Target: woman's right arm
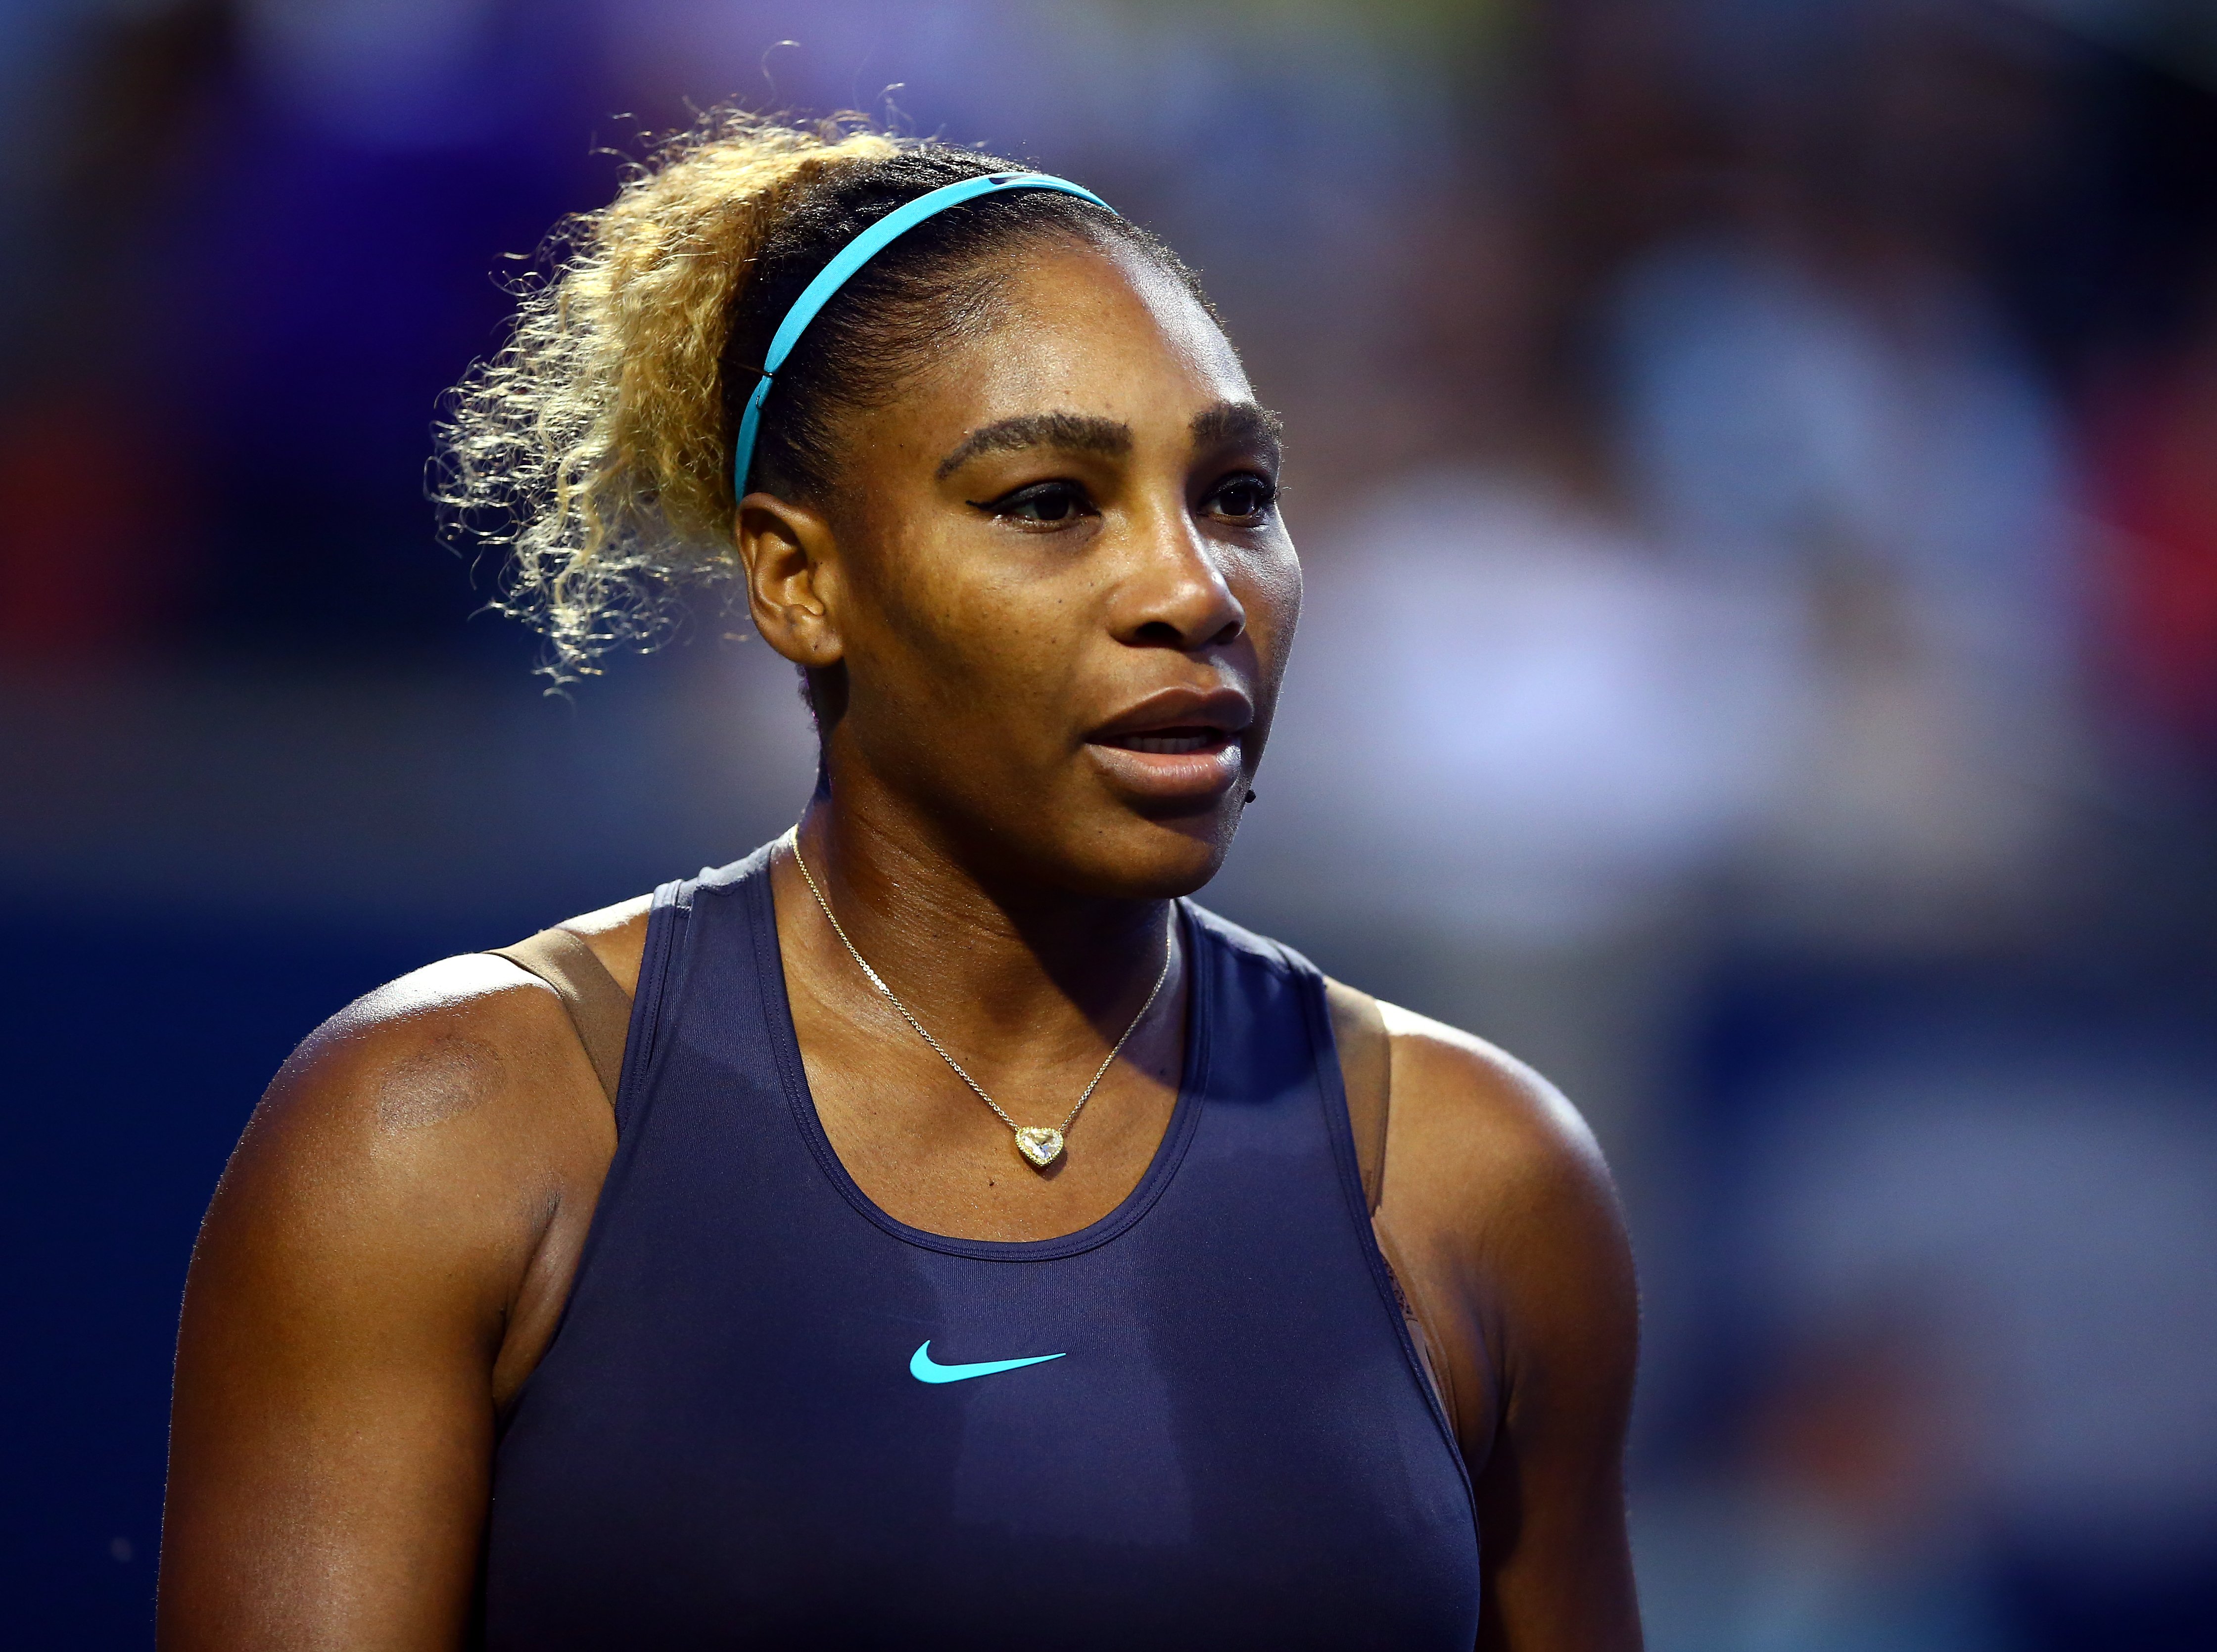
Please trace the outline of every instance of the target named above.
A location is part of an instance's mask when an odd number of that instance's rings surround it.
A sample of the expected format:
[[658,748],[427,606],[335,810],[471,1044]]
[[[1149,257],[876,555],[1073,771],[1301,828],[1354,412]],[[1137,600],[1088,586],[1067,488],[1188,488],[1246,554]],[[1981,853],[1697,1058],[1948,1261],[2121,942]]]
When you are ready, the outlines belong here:
[[158,1640],[170,1652],[204,1648],[431,1649],[460,1646],[466,1632],[487,1508],[496,1416],[551,1336],[614,1143],[614,1122],[592,1069],[554,993],[502,959],[480,956],[446,960],[370,996],[318,1030],[286,1064],[256,1112],[219,1184],[191,1262],[180,1335],[161,1571]]

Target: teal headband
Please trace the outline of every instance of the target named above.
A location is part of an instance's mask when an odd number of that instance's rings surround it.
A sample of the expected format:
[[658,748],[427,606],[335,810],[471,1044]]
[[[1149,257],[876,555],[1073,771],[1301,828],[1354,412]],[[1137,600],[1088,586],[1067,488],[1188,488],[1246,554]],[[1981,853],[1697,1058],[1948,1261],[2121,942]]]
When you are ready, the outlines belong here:
[[874,222],[847,244],[808,285],[785,316],[772,339],[759,379],[744,410],[736,438],[733,460],[735,494],[743,497],[759,433],[763,407],[776,373],[788,357],[808,324],[841,287],[874,256],[904,233],[940,212],[987,194],[1016,190],[1047,190],[1075,195],[1114,213],[1105,201],[1077,184],[1053,176],[1033,173],[1004,173],[973,177],[937,188],[906,203]]

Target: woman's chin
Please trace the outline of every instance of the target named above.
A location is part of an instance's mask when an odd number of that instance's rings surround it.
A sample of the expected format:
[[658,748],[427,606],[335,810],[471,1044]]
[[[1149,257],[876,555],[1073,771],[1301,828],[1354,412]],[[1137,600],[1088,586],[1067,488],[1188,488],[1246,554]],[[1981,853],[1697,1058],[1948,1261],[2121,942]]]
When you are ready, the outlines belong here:
[[1074,833],[1062,836],[1069,886],[1090,895],[1126,899],[1166,899],[1192,894],[1208,883],[1220,868],[1236,831],[1238,812],[1224,792],[1197,804],[1133,808],[1128,804],[1072,817]]

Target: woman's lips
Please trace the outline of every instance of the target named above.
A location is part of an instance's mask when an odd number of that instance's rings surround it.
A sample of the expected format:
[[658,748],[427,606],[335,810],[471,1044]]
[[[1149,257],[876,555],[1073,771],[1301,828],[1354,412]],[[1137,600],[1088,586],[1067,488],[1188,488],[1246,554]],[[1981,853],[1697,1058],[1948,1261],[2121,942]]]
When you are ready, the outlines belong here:
[[1187,726],[1159,728],[1099,737],[1087,743],[1096,763],[1125,791],[1152,799],[1205,802],[1220,795],[1238,781],[1244,762],[1240,737],[1219,728]]
[[1170,730],[1155,734],[1135,734],[1106,743],[1129,750],[1154,755],[1183,755],[1207,748],[1221,740],[1220,730]]

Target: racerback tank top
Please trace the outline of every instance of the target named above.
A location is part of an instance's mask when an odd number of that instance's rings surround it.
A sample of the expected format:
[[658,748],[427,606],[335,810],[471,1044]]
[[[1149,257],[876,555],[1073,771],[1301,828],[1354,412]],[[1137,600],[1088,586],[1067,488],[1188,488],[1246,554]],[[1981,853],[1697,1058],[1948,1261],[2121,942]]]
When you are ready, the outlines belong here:
[[506,1416],[497,1450],[484,1581],[485,1642],[492,1649],[898,1649],[1365,1648],[1469,1652],[1480,1593],[1474,1508],[1458,1450],[1412,1347],[1368,1224],[1319,974],[1299,956],[1181,902],[1190,983],[1184,1073],[1171,1120],[1151,1166],[1120,1206],[1079,1232],[1030,1242],[974,1242],[911,1229],[874,1205],[841,1165],[814,1114],[788,1010],[764,851],[656,893],[617,1100],[618,1142],[561,1327]]

